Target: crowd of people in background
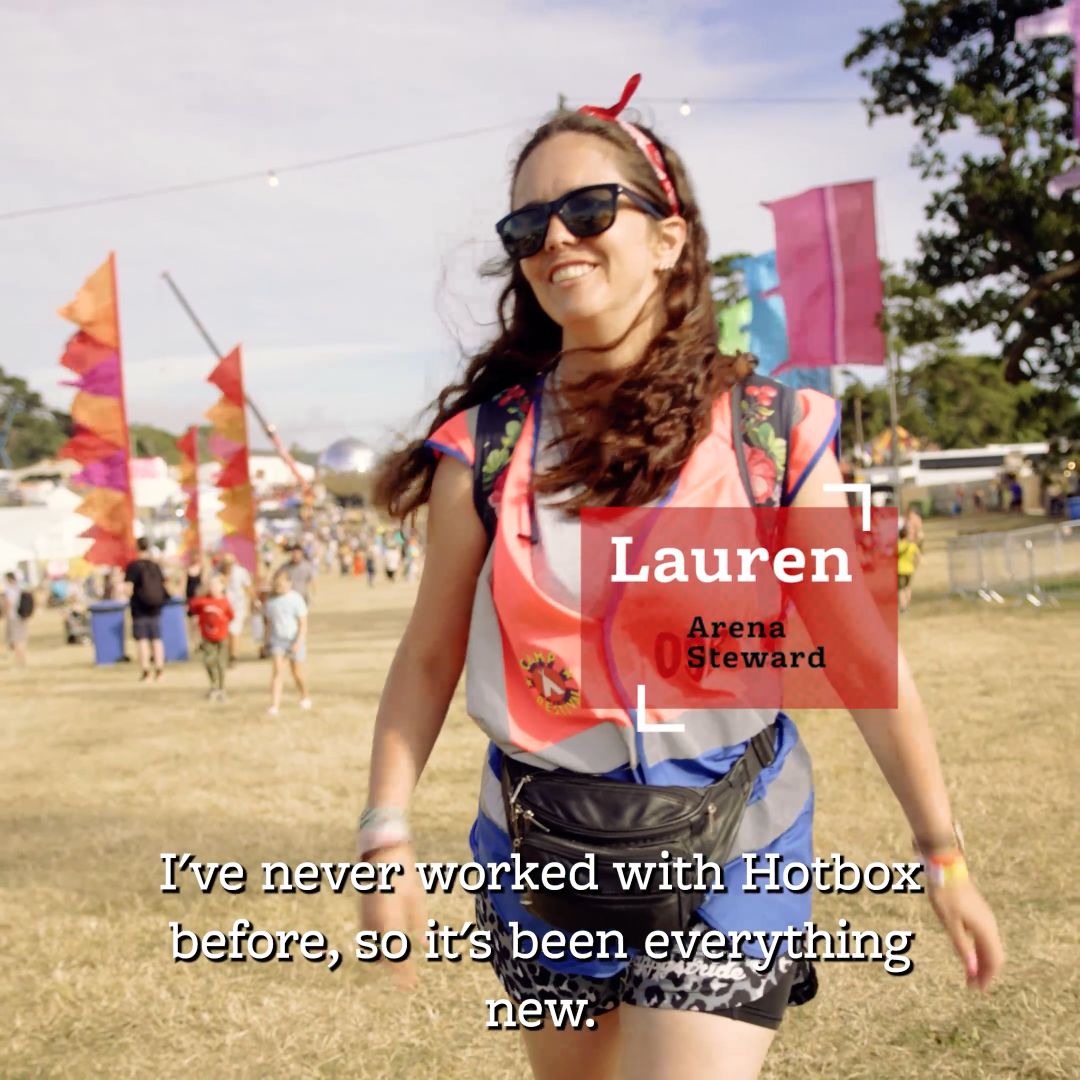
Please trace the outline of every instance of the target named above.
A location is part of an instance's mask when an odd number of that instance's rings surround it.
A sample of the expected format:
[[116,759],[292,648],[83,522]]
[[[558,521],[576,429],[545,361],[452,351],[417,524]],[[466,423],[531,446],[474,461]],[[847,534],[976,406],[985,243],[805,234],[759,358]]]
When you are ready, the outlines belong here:
[[[311,607],[316,603],[321,573],[362,580],[370,587],[418,580],[423,557],[419,533],[403,526],[387,525],[369,512],[347,517],[339,511],[319,517],[309,515],[286,533],[275,535],[267,522],[260,522],[257,575],[241,564],[232,550],[210,554],[185,565],[178,555],[144,535],[137,542],[137,555],[126,567],[89,568],[85,575],[53,575],[46,584],[48,606],[62,608],[64,641],[75,646],[91,641],[91,605],[109,601],[128,606],[135,656],[122,656],[137,667],[139,682],[156,683],[165,678],[167,666],[163,611],[174,600],[186,603],[188,637],[208,674],[207,701],[225,702],[228,672],[246,657],[245,640],[251,635],[251,657],[271,660],[269,715],[280,715],[288,673],[297,690],[300,709],[312,708],[306,670],[306,648]],[[25,665],[29,625],[36,593],[13,572],[5,574],[0,599],[5,641],[16,665]]]

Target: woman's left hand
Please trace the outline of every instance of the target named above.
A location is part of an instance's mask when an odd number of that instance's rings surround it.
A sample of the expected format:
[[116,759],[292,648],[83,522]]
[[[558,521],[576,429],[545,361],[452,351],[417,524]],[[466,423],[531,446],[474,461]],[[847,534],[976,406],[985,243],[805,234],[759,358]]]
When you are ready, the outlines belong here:
[[952,883],[944,887],[928,886],[929,901],[950,937],[958,954],[965,964],[968,985],[986,991],[1004,963],[1004,951],[996,921],[990,908],[973,883],[969,880]]

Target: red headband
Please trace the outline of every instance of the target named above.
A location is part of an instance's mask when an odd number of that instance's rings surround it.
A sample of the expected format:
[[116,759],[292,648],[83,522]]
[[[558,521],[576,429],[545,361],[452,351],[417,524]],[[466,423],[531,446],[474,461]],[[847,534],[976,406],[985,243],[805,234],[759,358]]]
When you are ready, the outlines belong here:
[[587,105],[580,107],[578,112],[617,123],[633,140],[646,157],[653,169],[674,216],[680,214],[680,203],[662,157],[656,145],[636,126],[620,118],[618,114],[624,109],[641,81],[641,74],[633,74],[627,82],[619,100],[615,105],[609,108]]

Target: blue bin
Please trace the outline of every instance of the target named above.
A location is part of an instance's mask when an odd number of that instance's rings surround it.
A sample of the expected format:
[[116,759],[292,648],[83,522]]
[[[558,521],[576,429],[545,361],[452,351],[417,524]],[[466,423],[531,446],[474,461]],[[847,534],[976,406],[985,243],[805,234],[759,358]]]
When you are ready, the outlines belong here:
[[188,661],[189,657],[186,616],[187,600],[177,597],[172,597],[161,610],[161,632],[166,662]]
[[1080,496],[1070,496],[1067,500],[1067,516],[1069,520],[1080,520]]
[[95,651],[95,664],[100,665],[112,664],[122,661],[125,655],[125,626],[128,603],[124,601],[100,601],[90,605],[91,623],[91,634]]

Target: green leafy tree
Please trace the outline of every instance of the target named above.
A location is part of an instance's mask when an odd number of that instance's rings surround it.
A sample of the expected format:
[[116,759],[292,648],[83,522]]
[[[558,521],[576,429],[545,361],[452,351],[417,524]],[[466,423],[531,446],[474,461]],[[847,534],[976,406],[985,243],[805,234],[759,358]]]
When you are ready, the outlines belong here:
[[732,266],[736,260],[749,257],[749,252],[735,252],[719,256],[712,261],[711,266],[713,276],[712,291],[717,312],[734,305],[747,297],[742,274]]
[[[1066,388],[1045,388],[1032,383],[1010,384],[1004,379],[997,357],[964,355],[946,347],[898,375],[899,423],[926,446],[948,449],[975,447],[993,443],[1028,442],[1080,435],[1080,408],[1074,395]],[[845,388],[842,404],[842,440],[847,447],[856,443],[855,399],[861,399],[864,440],[870,442],[889,427],[888,397],[885,388],[870,388],[857,381]]]
[[0,431],[11,417],[11,427],[7,450],[14,468],[21,468],[54,455],[71,434],[71,419],[67,414],[47,407],[40,394],[30,388],[24,379],[7,373],[0,367]]
[[170,465],[179,464],[181,456],[176,444],[177,436],[152,425],[131,423],[129,427],[129,436],[133,454],[138,457],[161,457]]
[[319,457],[318,453],[313,451],[307,450],[294,443],[289,449],[290,454],[297,463],[313,466],[317,466]]
[[1047,192],[1048,181],[1068,168],[1078,152],[1072,137],[1073,50],[1070,38],[1048,38],[1024,45],[1014,42],[1016,19],[1062,5],[1059,0],[901,0],[899,17],[881,27],[864,30],[844,65],[859,66],[872,91],[867,103],[870,122],[881,116],[906,115],[920,132],[911,160],[923,178],[943,182],[925,210],[930,225],[919,237],[920,254],[914,265],[918,279],[936,295],[948,290],[949,302],[939,307],[939,325],[922,329],[933,338],[990,328],[1000,343],[1006,379],[1013,382],[1038,376],[1059,385],[1080,385],[1080,203],[1074,194],[1055,201]]

